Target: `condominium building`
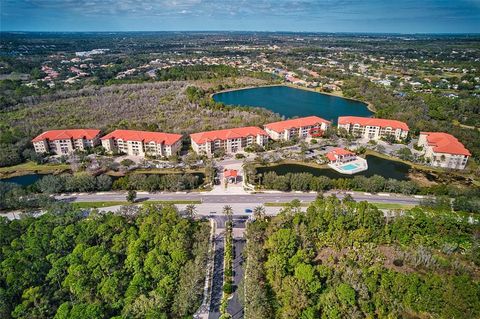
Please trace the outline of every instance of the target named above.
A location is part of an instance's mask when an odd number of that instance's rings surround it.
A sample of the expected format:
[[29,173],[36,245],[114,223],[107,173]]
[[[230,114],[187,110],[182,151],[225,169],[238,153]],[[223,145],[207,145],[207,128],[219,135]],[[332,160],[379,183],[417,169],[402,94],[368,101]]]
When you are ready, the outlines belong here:
[[178,134],[174,134],[157,132],[153,132],[130,130],[116,130],[101,138],[101,142],[106,151],[122,153],[135,156],[163,156],[167,157],[172,155],[178,153],[182,145],[182,135]]
[[217,150],[224,150],[226,154],[236,153],[244,150],[248,146],[255,144],[263,147],[268,142],[268,136],[265,131],[257,127],[243,127],[239,128],[236,128],[195,133],[190,135],[193,150],[198,154],[204,154],[210,157]]
[[409,130],[408,125],[403,122],[395,120],[350,116],[343,116],[338,118],[338,129],[342,128],[353,135],[361,138],[365,138],[371,140],[378,140],[390,136],[394,136],[396,140],[401,140],[407,138]]
[[99,140],[100,130],[92,129],[69,129],[65,130],[52,130],[44,132],[33,139],[32,142],[36,153],[54,153],[58,155],[66,155],[78,150],[82,151],[89,147],[93,147],[99,144]]
[[458,139],[451,135],[446,133],[436,132],[421,132],[417,145],[423,147],[424,152],[424,156],[433,166],[456,169],[464,169],[471,154]]
[[316,116],[308,116],[310,117],[305,117],[271,123],[265,125],[265,130],[272,140],[289,140],[295,137],[299,138],[314,137],[318,137],[322,136],[329,126],[330,126],[331,122]]

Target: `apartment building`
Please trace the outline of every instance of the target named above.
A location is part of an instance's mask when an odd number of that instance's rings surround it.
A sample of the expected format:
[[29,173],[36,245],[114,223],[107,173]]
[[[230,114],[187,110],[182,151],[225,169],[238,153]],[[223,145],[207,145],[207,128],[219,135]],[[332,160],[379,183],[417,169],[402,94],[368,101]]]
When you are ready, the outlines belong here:
[[458,139],[451,135],[446,133],[436,132],[421,132],[419,137],[418,146],[423,147],[425,160],[426,159],[430,161],[431,165],[439,167],[457,169],[464,169],[471,154]]
[[32,142],[36,153],[54,153],[58,155],[66,155],[72,153],[76,150],[84,151],[87,148],[97,146],[100,142],[99,138],[100,134],[100,130],[92,129],[69,129],[65,130],[52,130],[44,132],[33,139]]
[[305,117],[282,121],[267,124],[264,126],[265,130],[272,140],[289,140],[295,137],[300,138],[314,137],[318,137],[322,136],[329,126],[330,126],[331,122],[316,116],[308,116],[310,117]]
[[243,151],[248,146],[255,144],[263,147],[268,142],[268,134],[263,130],[257,127],[243,127],[239,128],[236,128],[203,132],[195,133],[190,135],[193,150],[198,154],[204,154],[208,156],[213,155],[216,150],[224,150],[226,154],[231,154]]
[[387,119],[373,118],[350,116],[343,116],[338,118],[338,128],[343,128],[349,133],[360,138],[365,138],[371,140],[378,140],[390,136],[394,136],[396,140],[402,140],[407,138],[409,130],[408,125],[405,123],[400,121]]
[[111,153],[116,152],[136,156],[162,156],[167,157],[179,152],[182,146],[182,135],[178,134],[174,134],[157,132],[153,132],[130,130],[116,130],[101,138],[101,142],[106,151]]

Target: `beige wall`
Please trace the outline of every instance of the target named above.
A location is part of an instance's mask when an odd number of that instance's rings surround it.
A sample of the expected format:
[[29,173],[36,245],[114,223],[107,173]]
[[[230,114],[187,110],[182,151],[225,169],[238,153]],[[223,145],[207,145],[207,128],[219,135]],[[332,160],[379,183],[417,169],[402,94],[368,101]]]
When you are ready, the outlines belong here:
[[429,161],[432,166],[447,168],[456,169],[463,169],[465,168],[469,158],[469,156],[463,155],[459,155],[444,153],[438,153],[433,150],[433,147],[428,144],[427,139],[427,134],[421,134],[418,141],[418,146],[423,147],[423,150],[425,159]]

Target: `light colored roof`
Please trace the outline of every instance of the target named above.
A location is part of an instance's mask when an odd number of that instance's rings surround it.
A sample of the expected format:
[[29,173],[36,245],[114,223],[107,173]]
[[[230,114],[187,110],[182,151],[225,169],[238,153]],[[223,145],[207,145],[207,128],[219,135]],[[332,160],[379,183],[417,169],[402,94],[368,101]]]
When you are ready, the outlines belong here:
[[305,117],[288,120],[270,123],[265,125],[265,128],[272,130],[276,132],[280,133],[287,129],[304,127],[307,126],[313,126],[317,124],[323,123],[327,124],[331,123],[331,122],[319,117],[315,116],[308,116],[310,117]]
[[190,134],[191,139],[198,144],[202,144],[208,141],[223,140],[231,139],[236,138],[243,138],[248,136],[252,136],[263,135],[267,136],[267,134],[264,130],[257,127],[243,127],[239,128],[236,128],[220,130],[202,132]]
[[131,130],[116,130],[101,138],[102,140],[113,139],[121,139],[127,141],[142,141],[146,143],[150,142],[154,142],[159,144],[163,143],[166,145],[172,145],[182,138],[182,135],[178,134],[165,133],[159,132],[154,132]]
[[46,131],[34,138],[31,142],[36,142],[41,141],[46,139],[50,140],[69,139],[89,139],[87,140],[93,139],[100,134],[100,130],[92,129],[67,129],[63,130],[54,130]]
[[441,132],[421,132],[420,135],[426,135],[427,143],[432,146],[434,152],[458,155],[462,155],[471,156],[471,154],[457,138],[450,134]]
[[332,161],[335,161],[340,154],[340,156],[351,155],[355,155],[354,153],[345,149],[339,148],[335,148],[326,154],[327,158]]
[[345,124],[358,124],[362,126],[377,126],[385,128],[390,127],[393,129],[401,129],[405,131],[409,131],[408,125],[403,122],[395,120],[375,118],[362,117],[350,116],[343,116],[338,118],[338,124],[344,125]]

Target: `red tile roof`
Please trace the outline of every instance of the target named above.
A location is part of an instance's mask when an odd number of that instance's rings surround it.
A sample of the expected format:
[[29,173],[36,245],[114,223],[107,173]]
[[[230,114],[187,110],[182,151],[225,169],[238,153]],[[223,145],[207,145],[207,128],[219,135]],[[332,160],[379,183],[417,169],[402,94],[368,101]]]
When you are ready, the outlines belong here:
[[427,135],[426,139],[427,139],[428,144],[432,146],[434,152],[458,155],[462,155],[471,156],[471,154],[468,149],[466,149],[462,143],[458,141],[459,140],[450,134],[439,132],[421,132],[420,135]]
[[339,148],[335,148],[326,154],[327,158],[331,161],[335,161],[336,160],[338,155],[342,156],[349,155],[355,155],[354,153],[345,149]]
[[41,141],[46,139],[50,140],[69,139],[89,139],[87,140],[93,139],[100,134],[100,130],[92,129],[68,129],[64,130],[54,130],[46,131],[34,138],[31,142],[36,142]]
[[323,123],[327,124],[331,123],[331,122],[319,117],[315,116],[306,117],[288,120],[270,123],[265,125],[265,128],[272,130],[276,132],[281,133],[286,129],[297,128],[308,126],[313,126],[317,124]]
[[224,173],[224,177],[226,178],[233,177],[237,177],[238,175],[238,171],[236,170],[230,169],[232,170],[225,170]]
[[198,144],[203,144],[208,141],[223,140],[231,139],[236,138],[243,138],[249,136],[254,136],[261,135],[268,136],[264,130],[257,127],[242,127],[240,128],[236,128],[220,130],[211,131],[195,133],[190,135],[191,139]]
[[166,145],[172,145],[182,138],[182,135],[178,134],[165,133],[159,132],[154,132],[131,130],[116,130],[101,138],[101,140],[114,139],[121,139],[125,141],[141,141],[146,143],[151,142],[155,142],[159,144],[163,143]]
[[408,125],[403,122],[395,120],[375,118],[360,117],[352,116],[343,116],[338,118],[338,124],[342,125],[347,124],[358,124],[362,126],[378,126],[383,128],[390,127],[393,129],[401,129],[405,131],[409,131]]

